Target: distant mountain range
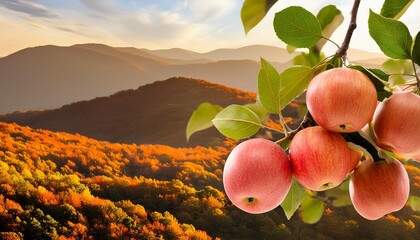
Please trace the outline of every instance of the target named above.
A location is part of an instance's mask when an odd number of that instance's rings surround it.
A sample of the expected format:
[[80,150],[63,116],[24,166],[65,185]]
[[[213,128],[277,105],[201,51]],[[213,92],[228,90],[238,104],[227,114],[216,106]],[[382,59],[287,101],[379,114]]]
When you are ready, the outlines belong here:
[[[0,59],[0,113],[22,110],[53,109],[73,102],[92,99],[96,97],[107,96],[121,90],[133,89],[145,84],[178,76],[202,79],[240,89],[255,92],[257,88],[257,78],[260,65],[258,61],[261,56],[273,63],[280,71],[291,65],[291,60],[295,54],[290,54],[284,49],[270,46],[256,45],[233,49],[219,49],[205,53],[200,53],[182,49],[153,50],[133,48],[116,48],[100,44],[80,44],[68,47],[46,46],[27,48]],[[369,59],[373,59],[375,65],[381,59],[381,55],[351,50],[349,56],[356,52],[352,60],[362,60],[369,64]]]
[[[84,44],[68,47],[44,46],[25,49],[0,59],[0,113],[22,110],[50,109],[81,100],[89,100],[95,97],[107,96],[121,90],[132,89],[142,85],[176,76],[199,78],[241,89],[255,92],[259,67],[259,62],[249,59],[235,59],[236,55],[230,56],[229,52],[234,50],[226,50],[225,59],[232,57],[231,60],[218,59],[214,57],[206,60],[206,53],[202,57],[197,52],[194,58],[186,59],[181,53],[179,59],[169,58],[162,55],[173,53],[173,50],[156,51],[128,48],[115,48],[98,44]],[[292,57],[286,51],[279,48],[264,46],[256,46],[235,50],[239,55],[251,57],[250,52],[257,54],[256,49],[271,49],[279,54],[280,58],[285,60]],[[274,63],[277,67],[282,68],[283,63]],[[223,51],[215,55],[222,57]],[[179,50],[175,52],[188,52],[185,50]]]
[[223,136],[214,128],[194,134],[188,144],[186,140],[186,126],[193,111],[203,102],[208,102],[224,106],[235,103],[240,104],[255,102],[256,94],[235,89],[201,80],[182,78],[171,78],[164,81],[158,81],[142,86],[135,90],[125,90],[107,97],[101,97],[88,101],[83,101],[64,106],[53,110],[14,113],[0,116],[0,121],[12,122],[37,128],[74,133],[79,133],[100,140],[106,140],[111,142],[145,144],[163,144],[177,147],[201,145],[206,146],[219,143],[224,140]]

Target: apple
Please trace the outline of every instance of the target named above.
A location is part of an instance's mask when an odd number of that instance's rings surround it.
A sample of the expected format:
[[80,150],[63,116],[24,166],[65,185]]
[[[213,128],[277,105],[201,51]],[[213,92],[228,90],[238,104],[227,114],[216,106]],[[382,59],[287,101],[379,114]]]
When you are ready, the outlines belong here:
[[375,87],[366,75],[359,71],[349,68],[340,67],[331,69],[323,72],[314,77],[311,81],[307,90],[306,99],[308,110],[318,125],[331,131],[338,132],[354,132],[359,130],[365,126],[371,120],[375,110],[377,102],[377,95]]
[[413,155],[420,151],[420,96],[410,92],[396,92],[380,104],[375,112],[373,120],[373,128],[377,145],[382,148],[406,157]]
[[304,128],[296,134],[292,140],[289,149],[289,157],[291,162],[293,174],[300,183],[305,187],[311,190],[318,191],[326,190],[334,187],[340,184],[345,178],[351,169],[351,158],[358,154],[353,155],[344,138],[338,133],[329,131],[319,126]]
[[410,187],[408,174],[399,160],[394,160],[391,164],[384,161],[375,162],[370,159],[367,159],[360,164],[353,173],[351,177],[349,187],[350,197],[354,207],[359,214],[363,217],[370,220],[376,220],[389,213],[402,209],[408,200]]
[[352,173],[360,163],[362,158],[364,154],[364,153],[352,144],[348,143],[348,144],[350,151],[350,162],[348,170],[348,174]]
[[226,161],[223,172],[223,181],[225,192],[234,205],[246,212],[254,214],[267,212],[279,206],[287,195],[292,183],[292,174],[290,162],[287,155],[283,149],[272,141],[260,138],[255,138],[243,142],[236,146],[229,155]]

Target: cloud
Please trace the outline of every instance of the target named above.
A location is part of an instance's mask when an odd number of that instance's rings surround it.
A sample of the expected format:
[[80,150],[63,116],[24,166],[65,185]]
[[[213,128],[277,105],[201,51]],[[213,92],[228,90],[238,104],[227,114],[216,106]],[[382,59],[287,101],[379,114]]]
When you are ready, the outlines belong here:
[[61,26],[56,26],[56,30],[57,28],[58,30],[74,34],[84,37],[90,38],[93,36],[90,34],[88,34],[83,31],[74,29],[74,28],[65,27]]
[[47,27],[40,23],[32,21],[28,21],[27,24],[33,27],[39,28],[42,29],[47,29]]
[[185,4],[189,9],[192,13],[195,18],[200,20],[204,20],[212,18],[218,18],[226,15],[236,8],[237,1],[233,0],[214,0],[210,1],[196,0],[188,0],[184,2],[186,3]]
[[180,43],[188,41],[196,36],[196,35],[205,25],[188,21],[183,18],[181,14],[175,12],[161,11],[151,8],[138,11],[135,15],[127,15],[124,20],[119,23],[121,25],[113,27],[113,34],[116,34],[120,36],[140,42],[147,42],[154,45],[162,44],[167,45],[176,45]]
[[2,0],[1,2],[0,0],[0,5],[4,7],[14,11],[28,14],[35,17],[52,18],[56,18],[59,16],[58,15],[52,12],[45,7],[45,6],[38,3],[33,2],[29,0]]
[[90,9],[99,14],[107,15],[114,14],[112,15],[119,14],[120,12],[118,9],[118,7],[114,0],[103,0],[99,1],[85,0],[80,0],[80,2]]

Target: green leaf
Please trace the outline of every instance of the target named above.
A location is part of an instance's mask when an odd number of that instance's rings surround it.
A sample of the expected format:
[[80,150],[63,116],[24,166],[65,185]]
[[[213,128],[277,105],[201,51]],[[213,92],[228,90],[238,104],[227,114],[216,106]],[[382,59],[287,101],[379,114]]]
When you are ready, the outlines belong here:
[[308,224],[313,224],[319,221],[323,215],[324,211],[324,203],[321,201],[308,196],[309,197],[306,197],[302,203],[300,210],[300,216],[302,220],[302,221]]
[[262,123],[263,123],[269,120],[269,115],[265,108],[259,103],[252,103],[254,104],[249,104],[243,105],[255,113],[260,119]]
[[408,29],[405,24],[396,20],[391,19],[383,17],[377,14],[370,10],[370,13],[368,22],[369,32],[371,36],[379,46],[383,53],[389,57],[397,59],[411,59],[412,38]]
[[389,78],[388,82],[389,82],[391,86],[395,86],[405,84],[407,81],[404,76],[406,74],[414,74],[414,73],[411,60],[410,60],[389,59],[383,63],[381,68],[388,72],[393,74],[389,76]]
[[420,197],[414,196],[415,195],[410,195],[409,199],[408,201],[413,211],[418,212],[420,212]]
[[389,59],[382,63],[382,69],[384,69],[384,71],[394,74],[414,74],[414,73],[411,60],[390,59]]
[[264,18],[266,14],[269,10],[277,1],[278,0],[245,0],[242,7],[241,12],[241,17],[244,29],[244,30],[246,34],[253,28]]
[[313,69],[307,66],[293,66],[287,69],[280,74],[277,71],[270,63],[263,59],[261,59],[261,67],[258,78],[258,91],[260,100],[265,109],[269,112],[278,114],[285,107],[294,99],[303,93],[306,89],[310,81],[314,76]]
[[259,72],[258,79],[258,90],[259,98],[261,103],[268,112],[275,113],[279,113],[281,109],[280,106],[280,98],[279,94],[280,88],[280,76],[276,69],[269,62],[262,58],[261,59],[261,68]]
[[286,151],[289,147],[291,143],[291,139],[285,139],[279,142],[278,143],[278,144],[282,149]]
[[317,51],[321,51],[321,50],[327,41],[326,38],[330,38],[335,30],[341,25],[344,20],[344,17],[340,10],[335,6],[333,5],[328,5],[320,10],[316,16],[321,26],[322,30],[323,39],[322,37],[314,47]]
[[282,207],[288,220],[292,217],[295,212],[299,207],[303,201],[306,195],[306,189],[294,178],[293,177],[293,182],[291,187],[286,197],[282,203],[281,202],[281,207]]
[[412,49],[412,61],[420,66],[420,31],[419,31],[416,36],[414,42],[413,48]]
[[415,0],[385,0],[385,1],[382,7],[381,12],[380,14],[385,17],[390,18],[397,20],[404,14],[409,7],[414,1]]
[[325,191],[327,198],[332,200],[332,202],[333,206],[338,207],[351,206],[352,204],[349,193],[349,179],[348,179],[336,187]]
[[218,105],[214,105],[206,102],[198,106],[198,107],[193,113],[189,120],[187,125],[186,132],[187,141],[189,140],[190,136],[196,132],[209,128],[213,126],[212,119],[223,109],[222,107]]
[[327,63],[326,71],[327,70],[334,68],[341,67],[343,66],[343,62],[342,58],[336,57],[335,56],[331,58]]
[[283,71],[280,75],[280,109],[282,109],[288,105],[291,101],[303,93],[306,89],[314,76],[314,70],[307,66],[293,66]]
[[259,116],[248,108],[244,106],[234,104],[227,107],[218,113],[212,121],[215,127],[224,135],[231,138],[236,139],[240,139],[247,138],[253,135],[258,132],[262,125]]
[[296,55],[293,59],[293,64],[296,65],[302,65],[312,67],[318,64],[321,60],[325,58],[325,56],[324,54],[319,52],[320,51],[315,51],[311,48],[309,52],[308,53],[304,52],[300,53],[302,54]]
[[360,65],[352,65],[348,67],[354,69],[355,69],[364,73],[371,81],[374,85],[378,95],[378,100],[381,101],[386,98],[392,95],[392,93],[387,91],[386,92],[384,88],[388,83],[388,82],[390,75],[384,72],[380,69],[368,68],[366,68]]
[[286,8],[276,14],[274,20],[274,28],[277,35],[280,39],[286,43],[298,48],[309,48],[316,44],[322,37],[322,31],[321,26],[316,17],[312,13],[301,7],[295,6],[290,7]]

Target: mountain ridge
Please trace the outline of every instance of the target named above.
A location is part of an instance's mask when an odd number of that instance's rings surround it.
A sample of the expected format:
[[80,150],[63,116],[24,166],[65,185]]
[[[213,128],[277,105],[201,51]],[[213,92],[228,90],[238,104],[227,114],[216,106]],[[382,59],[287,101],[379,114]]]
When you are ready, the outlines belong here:
[[170,60],[166,62],[160,59],[126,53],[105,45],[77,45],[66,47],[49,45],[24,49],[8,56],[0,59],[0,113],[25,110],[44,109],[51,109],[77,101],[88,100],[102,96],[106,96],[121,90],[134,89],[141,85],[153,82],[157,79],[165,79],[175,76],[179,76],[199,78],[245,90],[256,90],[256,79],[259,69],[259,63],[248,60],[208,61],[196,61]]
[[[70,45],[69,47],[49,45],[23,49],[0,59],[0,109],[0,113],[4,113],[16,111],[53,109],[73,102],[92,99],[96,97],[107,96],[121,90],[134,89],[141,85],[153,82],[158,79],[166,79],[172,77],[187,77],[206,80],[247,91],[257,92],[257,80],[260,67],[259,58],[263,57],[272,63],[279,72],[292,65],[291,59],[293,55],[278,47],[255,45],[234,49],[227,48],[210,51],[206,53],[198,53],[183,49],[156,50],[148,50],[133,48],[118,48],[96,43]],[[183,59],[182,54],[175,54],[176,59],[160,56],[156,52],[165,55],[169,52],[182,52],[190,57]],[[377,54],[374,54],[375,64],[380,61]],[[364,53],[359,51],[358,55],[363,56]],[[367,63],[370,59],[362,59]]]
[[216,144],[225,138],[213,128],[193,135],[187,144],[185,131],[188,120],[194,110],[203,102],[207,102],[220,105],[224,107],[232,103],[243,104],[255,102],[256,94],[251,92],[247,92],[202,80],[187,78],[171,78],[163,81],[156,81],[133,90],[124,90],[106,97],[99,97],[89,101],[81,101],[65,105],[57,109],[35,112],[17,112],[10,114],[0,115],[0,121],[9,122],[14,122],[34,128],[39,128],[81,134],[100,140],[123,143],[150,144],[164,144],[177,147]]

